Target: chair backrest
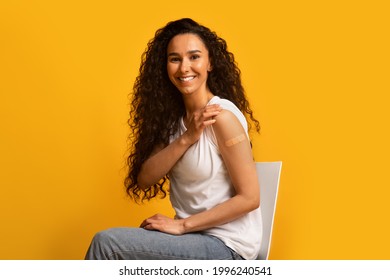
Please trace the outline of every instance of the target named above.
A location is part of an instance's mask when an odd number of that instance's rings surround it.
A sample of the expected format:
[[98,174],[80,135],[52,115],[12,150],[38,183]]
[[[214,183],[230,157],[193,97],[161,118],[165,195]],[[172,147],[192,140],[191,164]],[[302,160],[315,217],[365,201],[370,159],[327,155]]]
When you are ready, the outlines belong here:
[[271,244],[273,224],[274,220],[277,199],[282,162],[256,162],[256,166],[258,178],[260,185],[260,206],[262,215],[263,231],[262,239],[261,244],[260,251],[257,259],[262,260],[267,260],[268,258]]

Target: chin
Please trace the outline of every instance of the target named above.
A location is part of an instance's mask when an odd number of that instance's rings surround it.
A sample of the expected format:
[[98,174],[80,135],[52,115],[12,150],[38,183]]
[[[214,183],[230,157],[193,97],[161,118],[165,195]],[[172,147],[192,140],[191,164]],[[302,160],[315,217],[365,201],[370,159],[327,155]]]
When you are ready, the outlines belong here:
[[189,89],[184,89],[180,90],[181,93],[186,96],[190,95],[194,93],[194,91]]

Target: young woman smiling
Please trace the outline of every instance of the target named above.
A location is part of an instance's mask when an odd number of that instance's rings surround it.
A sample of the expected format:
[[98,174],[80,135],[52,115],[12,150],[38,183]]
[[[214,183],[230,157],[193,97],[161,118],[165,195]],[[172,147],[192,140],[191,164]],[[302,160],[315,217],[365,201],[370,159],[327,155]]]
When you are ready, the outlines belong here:
[[241,84],[240,73],[233,56],[227,49],[226,42],[209,29],[188,18],[171,22],[156,32],[142,58],[140,73],[135,82],[129,124],[132,130],[132,146],[128,160],[129,172],[125,181],[127,193],[136,201],[149,200],[159,195],[165,197],[169,181],[169,196],[176,215],[172,218],[157,214],[144,220],[139,228],[113,228],[96,233],[85,259],[254,259],[259,252],[262,229],[259,202],[259,187],[248,134],[248,119],[259,132],[259,124],[253,116]]

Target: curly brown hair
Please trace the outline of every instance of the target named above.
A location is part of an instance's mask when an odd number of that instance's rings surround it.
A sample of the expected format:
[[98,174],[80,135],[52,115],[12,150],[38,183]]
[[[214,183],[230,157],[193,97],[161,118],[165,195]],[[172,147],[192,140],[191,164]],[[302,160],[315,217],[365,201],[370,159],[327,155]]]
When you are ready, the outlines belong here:
[[149,41],[146,50],[142,55],[139,75],[134,83],[130,114],[128,122],[131,129],[129,140],[131,145],[130,154],[127,159],[128,171],[125,184],[127,194],[137,202],[148,200],[157,196],[165,197],[167,193],[166,185],[169,179],[167,175],[154,185],[142,190],[137,184],[137,178],[142,165],[150,156],[154,148],[158,145],[168,146],[170,137],[178,130],[180,118],[186,113],[181,93],[172,83],[168,77],[167,70],[167,48],[170,41],[176,35],[189,33],[197,35],[203,42],[208,50],[212,69],[208,77],[207,86],[214,95],[227,99],[234,103],[243,113],[248,118],[255,124],[256,132],[260,130],[259,122],[254,118],[245,94],[241,81],[241,73],[235,62],[234,55],[228,51],[226,41],[208,28],[188,18],[184,18],[179,20],[170,22],[164,27],[157,30],[153,39]]

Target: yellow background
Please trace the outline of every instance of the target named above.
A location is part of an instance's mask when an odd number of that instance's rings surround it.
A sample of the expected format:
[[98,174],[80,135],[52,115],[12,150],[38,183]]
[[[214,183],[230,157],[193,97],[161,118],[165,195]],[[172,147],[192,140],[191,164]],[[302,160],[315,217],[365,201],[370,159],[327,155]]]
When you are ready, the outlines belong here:
[[384,1],[240,1],[234,4],[224,1],[199,0],[194,2],[142,1],[25,1],[1,1],[0,8],[0,241],[0,259],[82,259],[94,233],[105,228],[119,226],[138,226],[142,219],[157,212],[172,215],[167,199],[138,207],[126,199],[123,186],[128,110],[128,95],[138,71],[141,55],[156,30],[175,18],[191,17],[214,30],[227,41],[238,62],[249,99],[262,127],[261,135],[252,134],[256,161],[283,161],[283,166],[271,254],[271,259],[390,259],[389,152],[389,10]]

